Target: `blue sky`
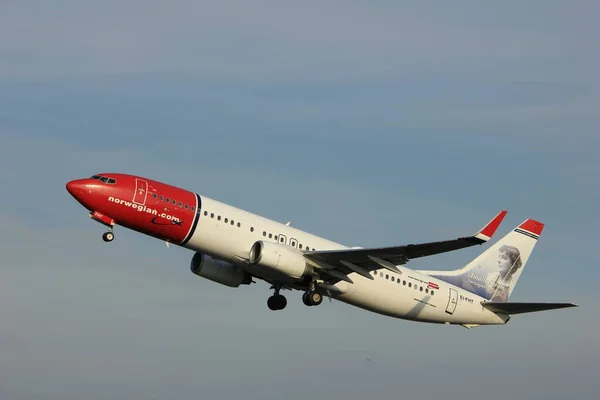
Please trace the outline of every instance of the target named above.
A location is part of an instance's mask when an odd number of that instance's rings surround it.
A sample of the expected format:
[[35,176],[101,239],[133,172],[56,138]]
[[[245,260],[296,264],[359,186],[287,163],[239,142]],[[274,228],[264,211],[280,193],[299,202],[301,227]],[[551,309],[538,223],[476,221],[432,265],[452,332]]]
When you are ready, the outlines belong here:
[[[597,1],[509,1],[487,6],[475,1],[403,3],[354,1],[286,2],[264,1],[80,2],[61,0],[53,2],[5,1],[0,6],[0,177],[2,184],[0,261],[0,397],[9,399],[208,398],[237,396],[303,398],[310,394],[336,399],[403,396],[504,399],[511,396],[533,398],[596,398],[599,324],[597,320],[597,235],[599,198],[600,98]],[[517,301],[574,301],[580,308],[514,317],[507,326],[470,330],[394,320],[335,302],[307,309],[296,292],[288,295],[288,309],[274,314],[267,309],[268,286],[262,283],[234,290],[194,276],[188,269],[192,253],[119,228],[114,243],[101,242],[102,226],[93,223],[63,188],[68,180],[106,171],[129,172],[172,183],[348,245],[380,246],[450,238],[476,230],[502,208],[510,211],[498,233],[499,237],[530,216],[547,226],[511,298]],[[451,269],[464,265],[482,251],[481,247],[410,262],[413,268]]]

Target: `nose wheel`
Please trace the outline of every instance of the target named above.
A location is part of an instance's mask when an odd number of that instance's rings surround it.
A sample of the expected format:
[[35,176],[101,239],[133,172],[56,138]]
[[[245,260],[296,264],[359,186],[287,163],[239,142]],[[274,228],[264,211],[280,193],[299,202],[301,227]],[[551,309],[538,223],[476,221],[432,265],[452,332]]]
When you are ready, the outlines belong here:
[[109,242],[113,241],[114,237],[114,236],[113,232],[109,231],[110,232],[105,232],[102,236],[102,238],[105,242]]
[[91,219],[96,221],[108,227],[109,231],[104,233],[102,236],[103,242],[110,242],[114,240],[113,228],[115,225],[115,220],[108,216],[101,213],[97,211],[92,211],[89,215]]

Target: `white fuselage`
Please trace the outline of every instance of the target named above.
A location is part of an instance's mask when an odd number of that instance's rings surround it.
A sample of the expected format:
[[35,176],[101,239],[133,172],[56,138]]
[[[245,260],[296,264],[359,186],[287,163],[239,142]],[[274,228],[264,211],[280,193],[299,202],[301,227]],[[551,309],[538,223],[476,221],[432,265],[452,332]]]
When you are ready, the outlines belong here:
[[[395,273],[383,268],[372,272],[373,281],[355,273],[347,275],[354,283],[340,281],[334,285],[336,290],[331,292],[332,297],[346,303],[374,312],[393,317],[426,322],[468,325],[503,324],[508,321],[508,315],[499,315],[484,308],[481,304],[485,299],[463,289],[402,266],[397,266],[401,273]],[[250,249],[255,242],[262,240],[293,247],[300,251],[348,249],[348,247],[206,197],[200,196],[202,202],[200,218],[193,235],[185,247],[195,251],[228,261],[252,274],[266,279],[285,280],[285,276],[269,274],[267,270],[239,262],[241,258],[247,260]]]

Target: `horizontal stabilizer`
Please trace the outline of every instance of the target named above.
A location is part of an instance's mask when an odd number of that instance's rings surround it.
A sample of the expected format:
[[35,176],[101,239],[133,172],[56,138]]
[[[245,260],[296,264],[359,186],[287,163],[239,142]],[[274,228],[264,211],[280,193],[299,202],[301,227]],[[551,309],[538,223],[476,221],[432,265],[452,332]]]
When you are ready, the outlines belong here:
[[494,312],[499,312],[509,314],[517,314],[541,311],[572,307],[577,307],[578,305],[571,303],[530,303],[508,302],[481,302],[482,306]]

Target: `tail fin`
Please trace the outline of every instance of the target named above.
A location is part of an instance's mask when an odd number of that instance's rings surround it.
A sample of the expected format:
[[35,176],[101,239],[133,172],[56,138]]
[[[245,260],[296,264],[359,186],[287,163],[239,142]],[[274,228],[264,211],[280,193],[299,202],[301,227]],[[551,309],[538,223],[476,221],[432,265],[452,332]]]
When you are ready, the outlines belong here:
[[420,271],[426,274],[460,287],[478,295],[488,300],[499,302],[507,302],[545,225],[532,219],[528,219],[501,239],[471,262],[461,269],[453,271]]

